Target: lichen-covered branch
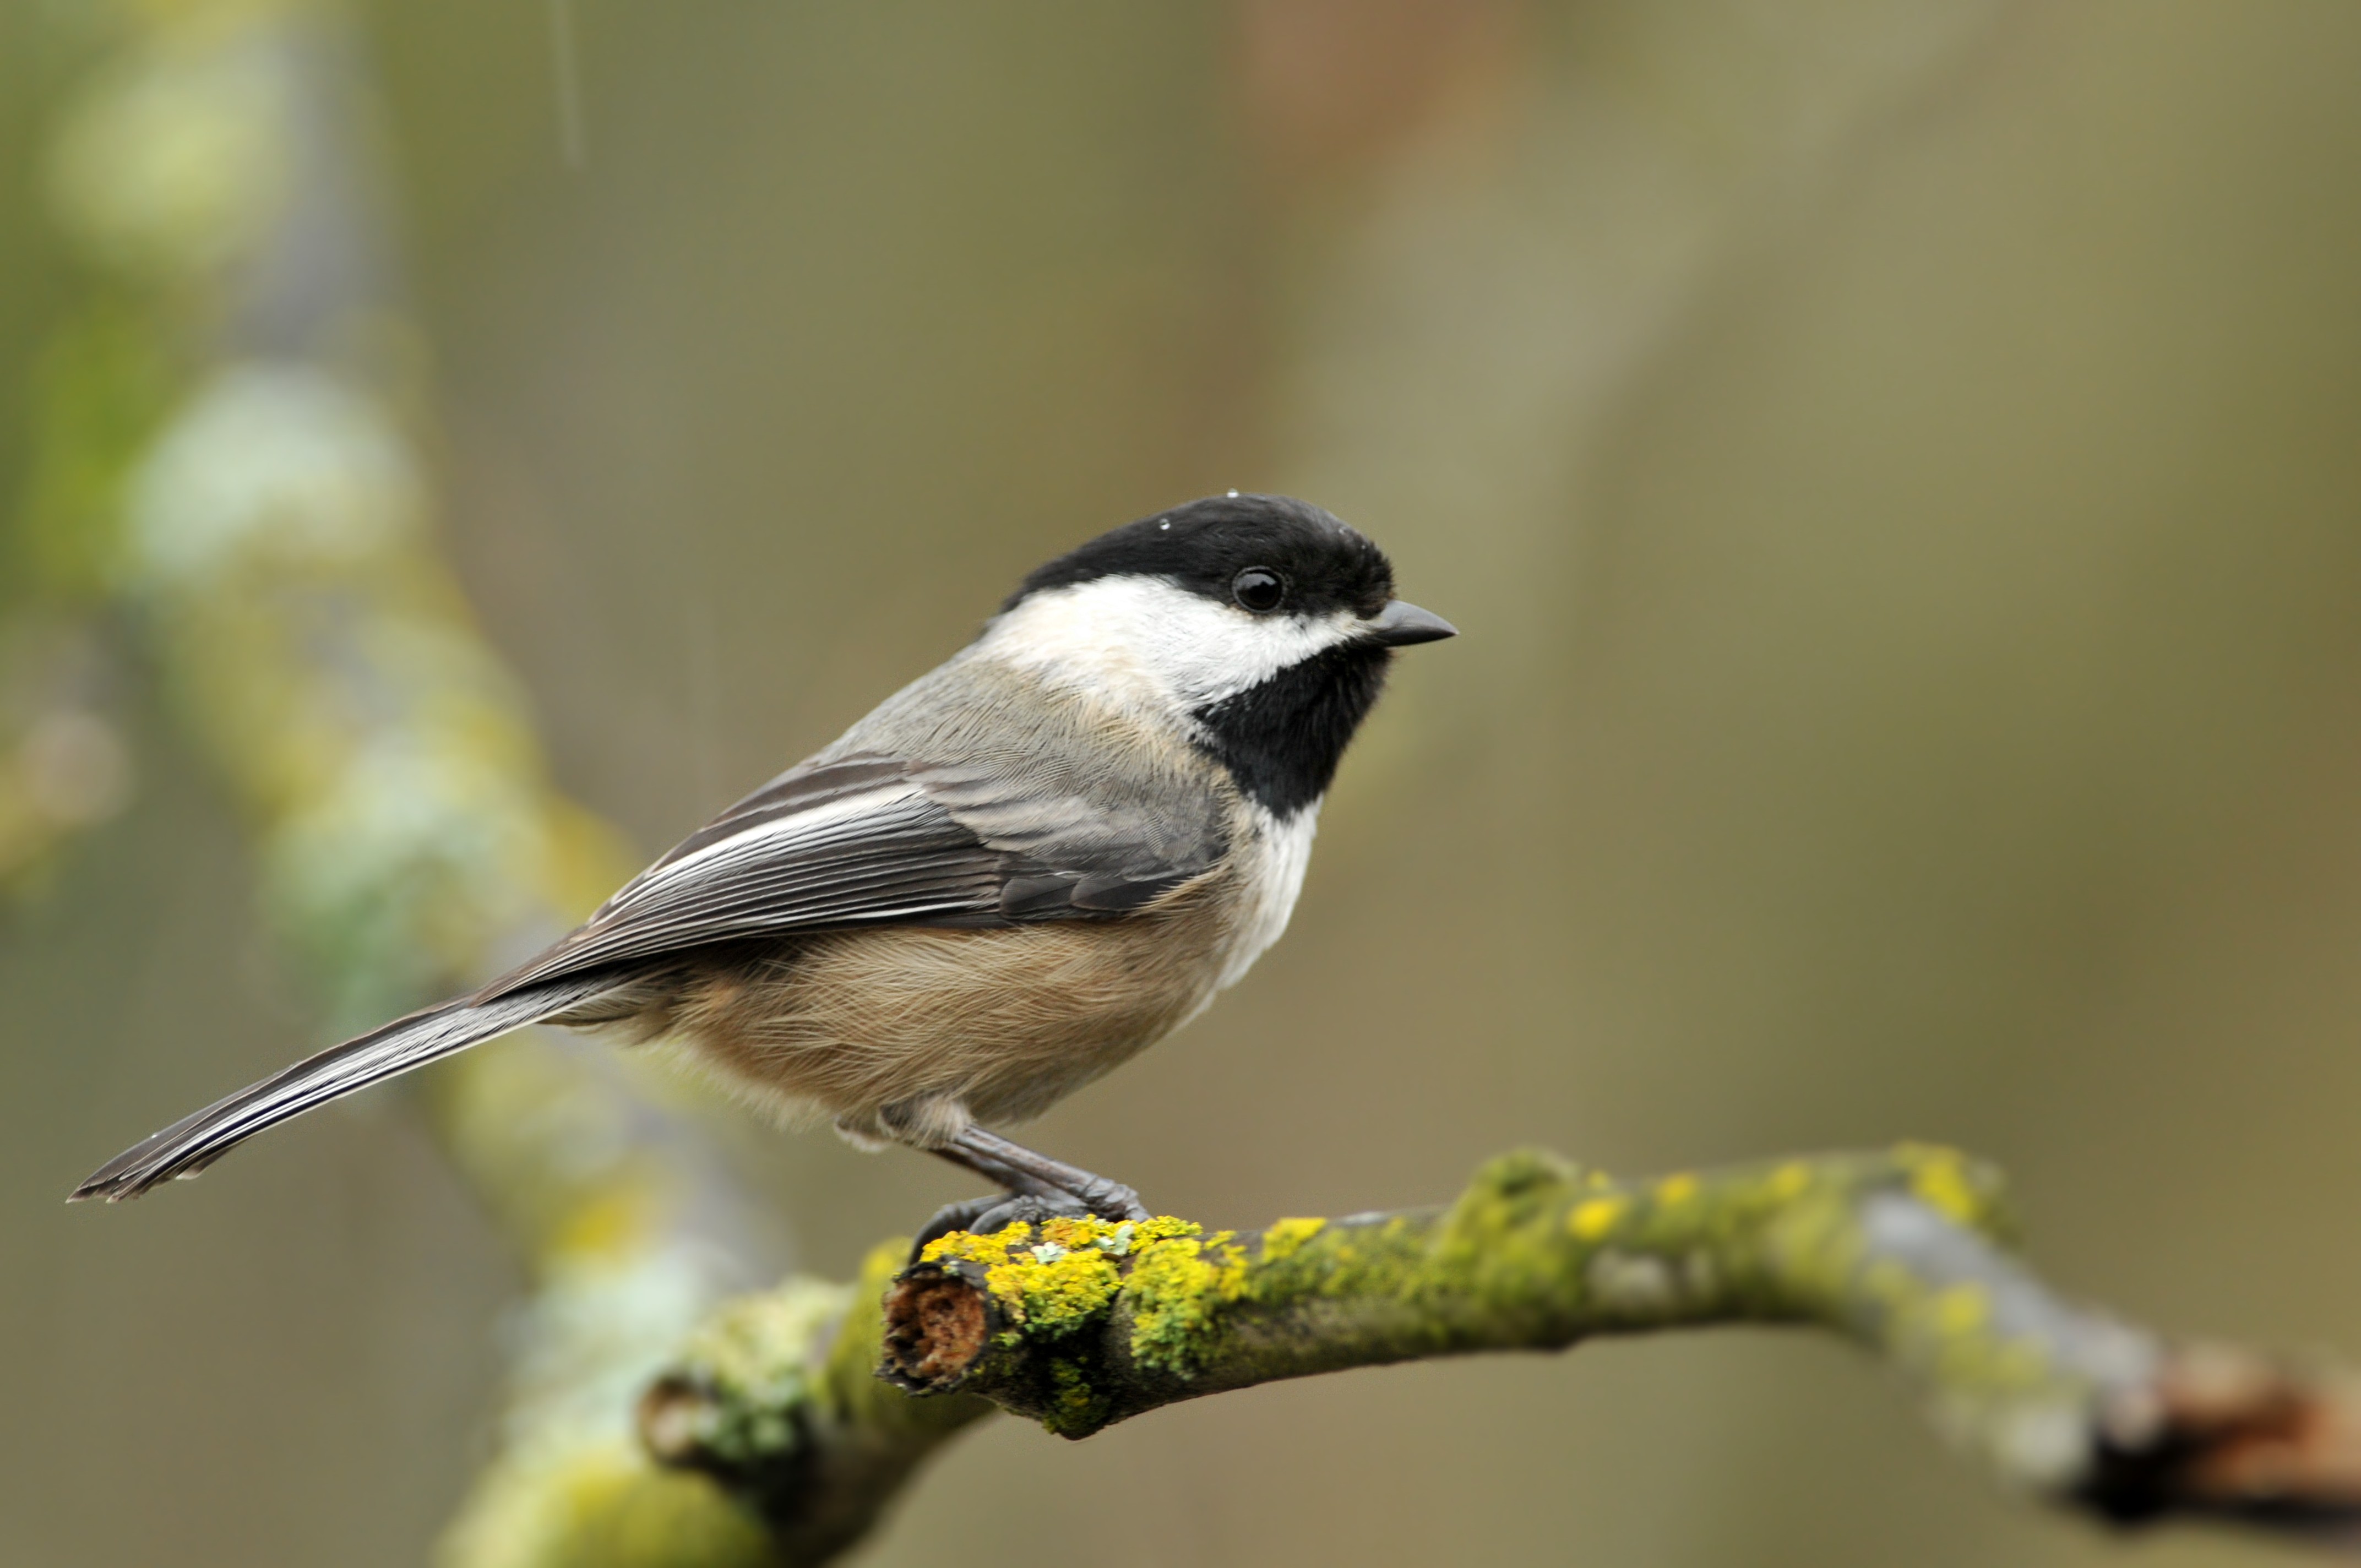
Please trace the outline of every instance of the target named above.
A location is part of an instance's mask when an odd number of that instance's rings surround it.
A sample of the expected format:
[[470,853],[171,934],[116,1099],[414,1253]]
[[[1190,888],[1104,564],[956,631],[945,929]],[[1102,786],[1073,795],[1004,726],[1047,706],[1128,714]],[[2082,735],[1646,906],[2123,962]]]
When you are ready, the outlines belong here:
[[[1920,1393],[1943,1435],[2017,1490],[2124,1523],[2174,1517],[2231,1520],[2349,1545],[2361,1520],[2361,1387],[2341,1375],[2225,1346],[2177,1343],[2060,1298],[2011,1255],[1994,1174],[1949,1150],[1910,1146],[1626,1181],[1529,1152],[1493,1160],[1449,1208],[1279,1222],[1257,1235],[1213,1232],[1169,1217],[1135,1224],[1070,1219],[935,1242],[884,1291],[882,1321],[868,1310],[876,1275],[858,1290],[822,1356],[810,1285],[736,1305],[642,1405],[642,1435],[663,1461],[706,1471],[759,1507],[785,1541],[840,1540],[832,1510],[896,1474],[895,1462],[862,1470],[845,1497],[822,1482],[841,1454],[903,1443],[920,1453],[990,1403],[1075,1439],[1175,1401],[1315,1373],[1481,1351],[1562,1349],[1587,1337],[1733,1323],[1809,1324],[1840,1332],[1882,1358]],[[914,1397],[854,1396],[844,1380],[875,1354],[883,1378]],[[804,1327],[770,1334],[765,1316]]]
[[640,1431],[649,1453],[665,1466],[704,1472],[748,1504],[770,1527],[779,1559],[791,1563],[824,1563],[865,1534],[920,1463],[961,1430],[994,1411],[989,1400],[962,1393],[938,1398],[914,1398],[878,1377],[882,1323],[876,1307],[907,1250],[897,1242],[874,1250],[858,1284],[849,1288],[800,1279],[728,1305],[696,1334],[675,1365],[653,1384],[639,1403]]
[[[364,84],[353,35],[332,0],[190,0],[175,6],[102,7],[72,22],[88,69],[62,100],[49,148],[59,241],[80,266],[41,401],[47,496],[5,554],[45,564],[32,589],[12,580],[0,598],[132,629],[169,710],[247,818],[266,914],[323,1003],[328,1039],[480,981],[566,928],[631,869],[609,831],[553,788],[518,686],[479,630],[437,548],[430,474],[416,447],[417,387],[404,383],[397,268],[380,230]],[[769,1541],[758,1519],[703,1477],[657,1469],[636,1442],[629,1417],[636,1393],[727,1290],[776,1273],[763,1226],[660,1089],[612,1051],[537,1036],[507,1041],[430,1074],[435,1124],[529,1272],[495,1448],[438,1550],[445,1568],[766,1561]],[[34,856],[72,813],[26,814],[35,774],[0,756],[0,881]],[[89,785],[97,730],[60,720],[40,754]]]

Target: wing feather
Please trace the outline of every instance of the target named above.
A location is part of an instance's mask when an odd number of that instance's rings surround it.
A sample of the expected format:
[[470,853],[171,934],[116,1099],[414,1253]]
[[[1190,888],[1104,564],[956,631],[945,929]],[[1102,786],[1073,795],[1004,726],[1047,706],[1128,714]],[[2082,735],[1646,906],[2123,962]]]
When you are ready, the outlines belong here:
[[890,923],[974,927],[1060,919],[1120,917],[1206,869],[1218,858],[1223,842],[1201,822],[1169,825],[1143,808],[1113,809],[1057,788],[1030,787],[1026,781],[858,754],[790,771],[735,805],[624,886],[575,933],[478,994],[479,1003],[567,975],[718,942],[851,926]]
[[325,1102],[594,999],[610,981],[600,977],[582,976],[518,992],[487,1004],[450,1002],[404,1016],[311,1057],[188,1116],[127,1149],[92,1175],[70,1197],[74,1201],[101,1198],[113,1201],[139,1196],[165,1179],[193,1177],[232,1148],[256,1134]]

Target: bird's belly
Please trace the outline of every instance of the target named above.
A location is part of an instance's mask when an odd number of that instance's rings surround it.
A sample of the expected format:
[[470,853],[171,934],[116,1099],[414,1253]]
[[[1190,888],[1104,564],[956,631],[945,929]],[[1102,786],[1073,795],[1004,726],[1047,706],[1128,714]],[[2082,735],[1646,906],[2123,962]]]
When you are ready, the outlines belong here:
[[1024,1120],[1110,1069],[1189,1019],[1225,981],[1234,957],[1219,911],[1236,898],[1231,877],[1218,872],[1155,911],[1107,922],[1059,922],[992,929],[875,928],[812,935],[761,961],[712,965],[679,990],[668,1018],[675,1036],[736,1086],[786,1113],[830,1117],[851,1131],[905,1137],[880,1119],[890,1108],[931,1102],[951,1116],[939,1135],[956,1132],[960,1108],[983,1121]]

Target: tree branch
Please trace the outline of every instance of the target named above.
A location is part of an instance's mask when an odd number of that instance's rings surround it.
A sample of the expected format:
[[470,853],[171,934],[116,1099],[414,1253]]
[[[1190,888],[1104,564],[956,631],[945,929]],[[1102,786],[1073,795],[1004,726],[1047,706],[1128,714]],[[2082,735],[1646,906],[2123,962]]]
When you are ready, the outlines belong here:
[[[347,16],[326,0],[191,0],[64,29],[104,51],[50,132],[61,239],[80,266],[48,358],[71,370],[45,389],[41,422],[65,484],[45,499],[47,579],[2,592],[76,614],[114,595],[112,619],[139,632],[170,708],[247,817],[269,921],[326,1004],[325,1041],[482,981],[567,927],[637,863],[608,829],[552,788],[517,683],[478,627],[435,545],[428,469],[415,447],[416,389],[384,372],[401,361],[355,346],[401,340],[360,53]],[[431,1102],[444,1142],[524,1262],[532,1289],[515,1315],[493,1449],[435,1551],[443,1568],[757,1563],[772,1555],[763,1522],[702,1477],[653,1468],[629,1424],[633,1397],[725,1294],[782,1266],[767,1226],[666,1091],[610,1049],[522,1037],[430,1070]],[[5,786],[0,779],[0,876],[31,852]],[[177,174],[191,141],[217,150],[195,205]]]
[[[2015,1489],[2121,1524],[2176,1518],[2229,1520],[2349,1547],[2361,1522],[2361,1392],[2348,1376],[2226,1346],[2176,1343],[2061,1299],[2010,1255],[1995,1173],[1939,1147],[1909,1146],[1625,1181],[1528,1152],[1494,1159],[1451,1207],[1279,1223],[1246,1237],[1168,1218],[1130,1225],[1085,1219],[939,1240],[885,1288],[882,1318],[866,1308],[893,1255],[882,1249],[837,1323],[806,1283],[733,1305],[642,1403],[642,1433],[660,1462],[710,1474],[769,1519],[792,1562],[821,1562],[924,1455],[992,1404],[1074,1439],[1176,1401],[1314,1373],[1479,1351],[1562,1349],[1587,1337],[1730,1323],[1795,1323],[1835,1330],[1886,1361],[1920,1392],[1942,1434]],[[917,1399],[860,1389],[859,1370],[873,1365]]]
[[705,1473],[750,1507],[770,1527],[780,1561],[791,1563],[824,1563],[865,1535],[920,1464],[957,1432],[993,1411],[992,1402],[970,1393],[914,1399],[879,1377],[882,1321],[874,1305],[894,1281],[907,1244],[895,1241],[873,1251],[859,1284],[849,1288],[797,1278],[768,1293],[730,1302],[698,1332],[677,1362],[648,1388],[639,1405],[639,1430],[649,1453],[660,1465]]

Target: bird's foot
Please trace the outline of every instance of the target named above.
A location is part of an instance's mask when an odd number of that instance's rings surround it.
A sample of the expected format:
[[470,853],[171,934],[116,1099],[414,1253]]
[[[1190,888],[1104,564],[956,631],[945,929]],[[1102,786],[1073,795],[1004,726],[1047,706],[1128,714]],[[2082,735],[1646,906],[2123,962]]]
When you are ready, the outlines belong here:
[[986,1236],[1020,1222],[1036,1227],[1054,1217],[1081,1217],[1091,1212],[1079,1201],[1063,1193],[1053,1199],[1002,1192],[947,1204],[936,1212],[920,1232],[912,1245],[909,1261],[916,1265],[928,1244],[958,1231]]
[[1027,1148],[972,1124],[947,1146],[937,1151],[940,1156],[994,1179],[1005,1181],[1012,1190],[1027,1190],[1073,1199],[1090,1214],[1111,1221],[1144,1222],[1153,1217],[1134,1189]]
[[1005,1187],[1005,1192],[945,1206],[934,1215],[913,1246],[913,1262],[928,1244],[957,1230],[985,1235],[1019,1221],[1037,1225],[1050,1217],[1093,1217],[1115,1223],[1149,1221],[1153,1216],[1133,1188],[1054,1159],[971,1124],[949,1144],[931,1152]]
[[1087,1179],[1072,1188],[1072,1195],[1088,1213],[1097,1218],[1112,1222],[1145,1222],[1154,1217],[1134,1189],[1111,1179],[1079,1172]]

